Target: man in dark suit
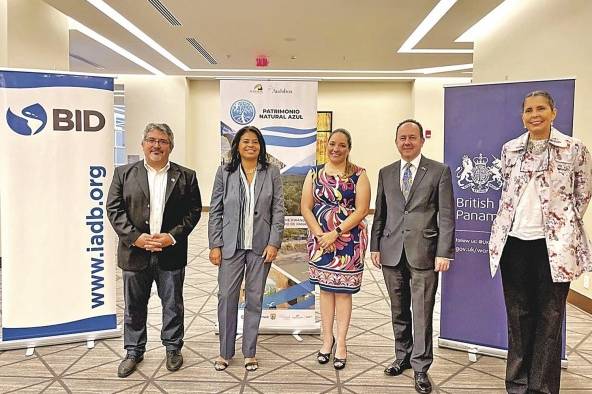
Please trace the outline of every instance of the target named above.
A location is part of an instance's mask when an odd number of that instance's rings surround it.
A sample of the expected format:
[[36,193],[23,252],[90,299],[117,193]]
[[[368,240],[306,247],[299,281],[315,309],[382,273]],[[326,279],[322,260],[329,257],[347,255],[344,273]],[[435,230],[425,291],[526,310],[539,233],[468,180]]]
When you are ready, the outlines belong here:
[[454,235],[455,223],[451,173],[449,166],[426,158],[420,154],[424,143],[423,128],[419,122],[409,119],[399,124],[396,133],[396,144],[402,159],[380,169],[374,219],[371,234],[371,258],[374,265],[382,269],[391,302],[392,321],[395,339],[396,360],[385,370],[385,374],[395,376],[410,368],[414,370],[415,390],[421,393],[431,393],[432,387],[427,372],[433,360],[432,320],[439,273],[448,270],[450,261],[454,256]]
[[116,168],[107,201],[107,211],[110,222],[119,237],[118,252],[118,265],[123,271],[125,309],[124,322],[124,344],[127,354],[118,369],[118,377],[126,377],[135,371],[137,364],[143,360],[147,338],[147,307],[153,281],[155,280],[163,311],[163,322],[161,332],[161,340],[166,349],[166,368],[171,371],[179,370],[183,362],[181,351],[184,333],[184,308],[182,291],[187,261],[188,237],[200,218],[202,205],[195,171],[183,167],[168,160],[174,145],[174,136],[168,125],[150,123],[145,128],[142,143],[145,159],[141,161]]

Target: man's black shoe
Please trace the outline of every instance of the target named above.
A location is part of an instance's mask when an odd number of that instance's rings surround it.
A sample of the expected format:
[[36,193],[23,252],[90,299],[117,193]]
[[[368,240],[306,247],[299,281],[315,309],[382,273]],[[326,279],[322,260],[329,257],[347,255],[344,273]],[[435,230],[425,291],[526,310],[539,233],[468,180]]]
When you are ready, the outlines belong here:
[[431,393],[432,389],[432,385],[426,372],[415,372],[414,375],[415,384],[415,388],[417,392],[423,394],[427,394]]
[[167,359],[166,362],[166,367],[168,370],[173,372],[179,370],[183,363],[183,357],[180,350],[173,350],[171,351],[167,351],[166,354]]
[[393,376],[397,376],[401,374],[404,370],[412,368],[411,367],[410,362],[407,360],[395,360],[392,364],[385,369],[384,372],[387,375]]
[[118,377],[124,378],[132,374],[136,370],[137,366],[143,359],[143,355],[137,356],[138,355],[127,354],[125,359],[121,362],[118,368]]

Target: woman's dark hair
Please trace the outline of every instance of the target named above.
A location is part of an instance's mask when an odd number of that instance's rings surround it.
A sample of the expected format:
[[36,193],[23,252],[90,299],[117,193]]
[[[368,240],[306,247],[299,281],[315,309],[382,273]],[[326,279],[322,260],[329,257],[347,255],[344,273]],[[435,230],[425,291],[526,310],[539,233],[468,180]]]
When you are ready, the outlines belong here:
[[551,109],[556,109],[554,100],[548,91],[538,90],[537,91],[533,91],[527,94],[524,98],[522,104],[522,110],[524,110],[525,102],[527,98],[531,97],[540,96],[544,97],[547,101]]
[[233,140],[231,146],[231,158],[229,163],[225,167],[226,171],[233,172],[237,170],[241,162],[241,160],[238,148],[241,139],[243,135],[247,132],[251,132],[255,134],[258,140],[260,148],[259,155],[257,161],[262,167],[264,169],[268,167],[269,163],[267,159],[266,147],[264,139],[261,132],[257,127],[253,126],[245,126],[238,131]]
[[[352,141],[351,134],[346,129],[342,128],[339,128],[332,131],[329,136],[327,143],[328,144],[334,134],[340,133],[344,135],[346,137],[348,148],[351,152],[352,146]],[[345,175],[349,177],[350,176],[354,173],[354,165],[350,162],[349,157],[349,153],[346,158],[346,162]]]

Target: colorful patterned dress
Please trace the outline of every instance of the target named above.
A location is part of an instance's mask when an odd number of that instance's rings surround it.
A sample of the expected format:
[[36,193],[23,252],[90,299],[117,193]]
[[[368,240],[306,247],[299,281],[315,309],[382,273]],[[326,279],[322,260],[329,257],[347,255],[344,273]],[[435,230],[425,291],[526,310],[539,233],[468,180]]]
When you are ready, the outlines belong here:
[[[309,274],[311,282],[319,285],[322,290],[333,292],[348,293],[357,293],[360,289],[364,265],[364,256],[368,240],[366,223],[363,219],[358,226],[347,232],[343,232],[335,242],[336,250],[332,252],[326,251],[321,248],[313,234],[309,231],[307,246],[309,255]],[[348,178],[342,178],[325,174],[324,165],[311,169],[312,174],[314,205],[312,211],[314,215],[324,232],[332,231],[346,219],[355,209],[355,201],[356,185],[360,176],[365,170],[355,165],[353,174]]]

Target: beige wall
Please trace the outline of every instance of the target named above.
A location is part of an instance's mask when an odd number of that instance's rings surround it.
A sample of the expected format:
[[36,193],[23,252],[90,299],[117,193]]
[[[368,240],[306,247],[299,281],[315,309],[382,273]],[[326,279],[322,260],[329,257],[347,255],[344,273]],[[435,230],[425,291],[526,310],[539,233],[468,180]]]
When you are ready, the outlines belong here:
[[140,145],[144,128],[147,123],[168,123],[175,135],[175,145],[170,159],[182,165],[187,166],[186,138],[188,126],[187,121],[187,102],[189,95],[189,89],[188,82],[185,77],[125,75],[118,78],[117,83],[124,83],[126,114],[126,140],[127,154],[135,154],[144,157]]
[[216,170],[220,163],[220,114],[219,81],[190,81],[189,86],[190,91],[189,108],[190,125],[187,142],[187,160],[190,166],[197,171],[203,205],[209,206],[212,187]]
[[431,130],[431,138],[426,139],[422,152],[426,157],[439,161],[444,161],[444,86],[448,85],[469,84],[470,78],[421,78],[414,81],[412,93],[412,111],[414,118],[420,122],[425,130]]
[[[16,68],[26,68],[50,70],[69,70],[69,33],[67,17],[41,0],[0,0],[0,65]],[[7,23],[10,19],[11,23]]]
[[351,160],[366,169],[372,189],[371,207],[374,207],[374,201],[379,169],[399,158],[395,145],[394,131],[398,121],[412,116],[411,93],[413,85],[409,82],[320,82],[317,108],[321,111],[333,111],[333,128],[344,128],[351,132],[353,142]]
[[0,0],[0,66],[7,66],[7,55],[8,57],[7,48],[8,43],[7,4],[7,0]]
[[[588,147],[592,149],[592,134],[589,126],[592,122],[592,112],[588,108],[592,100],[592,47],[586,40],[592,36],[592,24],[590,20],[592,13],[592,1],[588,0],[547,1],[542,4],[540,0],[514,1],[514,10],[496,26],[487,37],[480,39],[475,43],[474,64],[474,83],[511,80],[531,80],[576,77],[574,135],[582,140]],[[592,299],[592,290],[584,288],[582,278],[572,284],[572,288]],[[592,235],[592,209],[589,209],[585,219],[588,232]]]

